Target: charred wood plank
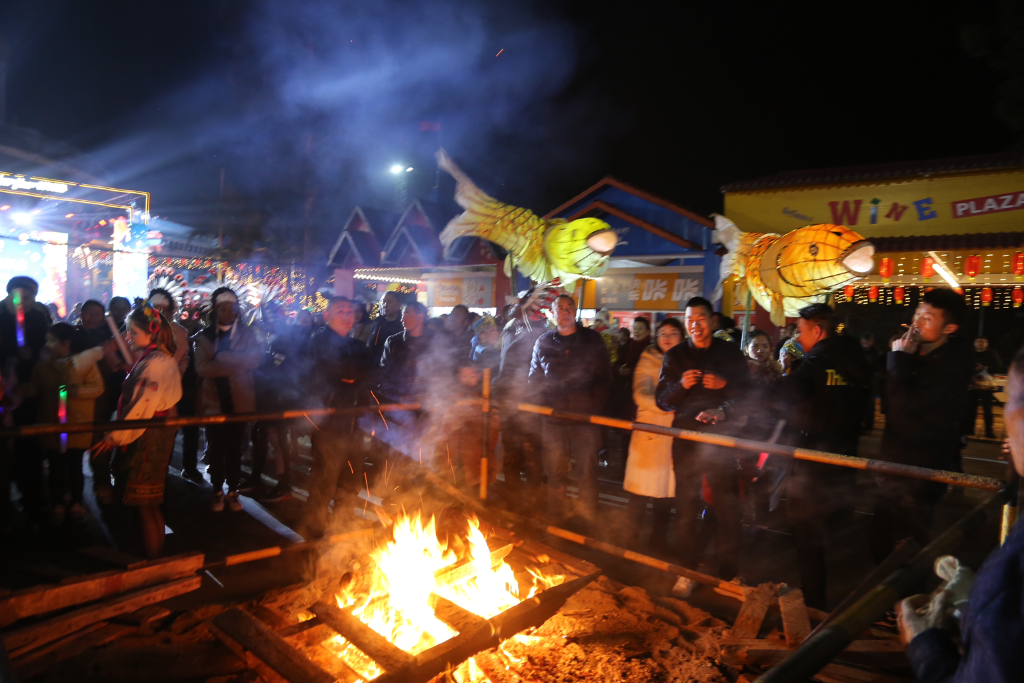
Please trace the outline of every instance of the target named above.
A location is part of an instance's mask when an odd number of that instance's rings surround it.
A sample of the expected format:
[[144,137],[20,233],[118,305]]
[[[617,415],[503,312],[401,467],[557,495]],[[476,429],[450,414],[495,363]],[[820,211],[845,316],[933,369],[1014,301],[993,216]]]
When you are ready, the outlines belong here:
[[456,631],[460,633],[472,630],[483,624],[487,620],[436,594],[430,594],[430,605],[438,619]]
[[142,558],[102,545],[94,545],[81,548],[79,553],[93,558],[109,564],[122,567],[126,569],[135,569],[146,565],[147,561]]
[[779,597],[778,601],[787,645],[794,647],[798,645],[810,635],[811,631],[810,620],[803,598],[802,590],[793,590],[788,593]]
[[233,608],[214,617],[212,623],[224,634],[240,646],[245,652],[250,653],[277,674],[290,683],[334,683],[335,678],[310,661],[259,620],[238,608]]
[[76,577],[55,586],[41,586],[14,592],[0,598],[0,628],[22,618],[37,615],[104,598],[123,592],[191,575],[202,566],[204,558],[203,553],[191,553],[149,562],[128,571],[116,570]]
[[[60,680],[99,681],[106,683],[136,683],[141,680],[150,683],[169,683],[179,681],[199,681],[242,673],[250,667],[221,643],[216,641],[200,641],[171,644],[153,644],[142,646],[114,646],[85,654],[81,657],[68,661],[80,674],[75,679],[65,678]],[[51,673],[56,673],[57,667]]]
[[311,619],[277,629],[278,635],[285,638],[293,636],[306,631],[322,624],[322,623],[318,616]]
[[778,591],[778,585],[766,583],[758,586],[747,595],[734,624],[732,631],[732,638],[756,638],[769,608]]
[[12,656],[17,656],[97,622],[112,618],[199,588],[201,581],[199,576],[191,576],[139,590],[88,606],[2,634],[3,642]]
[[[731,647],[742,648],[749,652],[762,651],[768,652],[791,651],[795,649],[780,639],[734,638],[724,638],[719,641],[720,647]],[[871,652],[888,653],[905,651],[905,645],[898,639],[892,639],[864,640],[852,641],[844,651],[849,652]]]
[[[438,570],[434,573],[436,584],[441,585],[455,584],[470,580],[477,575],[477,569],[470,558],[466,558],[444,568]],[[491,568],[497,568],[516,546],[509,544],[491,551],[490,556]]]
[[399,671],[413,663],[413,656],[400,649],[354,616],[332,605],[318,601],[309,608],[317,617],[373,660],[387,672]]
[[18,676],[23,680],[28,680],[41,674],[56,663],[76,656],[91,648],[105,645],[137,629],[132,625],[98,622],[76,633],[25,654],[12,662]]
[[462,633],[417,655],[413,664],[400,670],[387,673],[376,679],[377,683],[421,683],[429,680],[450,667],[454,667],[481,651],[495,646],[504,640],[528,628],[539,626],[556,613],[568,598],[596,579],[599,572],[548,589],[486,621],[474,630]]

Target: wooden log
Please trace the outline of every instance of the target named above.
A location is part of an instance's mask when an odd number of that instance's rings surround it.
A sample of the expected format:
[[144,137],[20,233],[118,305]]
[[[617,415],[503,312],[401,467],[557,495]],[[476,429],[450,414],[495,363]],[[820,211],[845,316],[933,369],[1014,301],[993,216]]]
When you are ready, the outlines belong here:
[[373,660],[386,672],[398,671],[410,665],[413,661],[413,657],[390,642],[383,636],[361,622],[358,618],[339,608],[323,602],[317,602],[309,608],[317,617]]
[[795,647],[810,635],[811,631],[810,621],[804,601],[802,591],[798,590],[793,590],[778,598],[778,602],[783,624],[786,642],[791,647]]
[[203,553],[189,553],[146,563],[142,566],[128,571],[116,570],[81,576],[57,586],[39,586],[15,592],[0,598],[0,627],[6,626],[21,618],[37,615],[104,598],[123,592],[191,575],[202,566],[204,558]]
[[285,638],[293,636],[306,631],[322,624],[323,622],[317,617],[278,629],[277,630],[278,635]]
[[747,595],[734,624],[732,631],[732,638],[756,638],[769,608],[778,591],[778,585],[766,583],[758,586]]
[[548,589],[492,618],[474,630],[462,633],[417,655],[413,664],[400,670],[387,673],[376,679],[376,683],[421,683],[429,680],[450,667],[454,667],[481,651],[495,646],[504,640],[528,628],[541,625],[561,608],[567,599],[597,578],[599,572]]
[[88,606],[2,634],[3,642],[12,656],[17,656],[81,629],[95,622],[109,619],[199,588],[201,581],[199,576],[191,576],[139,590]]
[[[906,683],[906,678],[835,663],[825,664],[814,676],[814,679],[825,683]],[[775,666],[783,661],[793,653],[787,651],[751,651],[741,659],[741,663],[749,666],[760,667]]]
[[239,608],[233,608],[214,617],[212,623],[224,634],[284,679],[290,683],[334,683],[335,678],[310,661],[267,626]]
[[436,594],[430,594],[430,605],[438,619],[456,631],[460,633],[472,630],[483,624],[487,620]]

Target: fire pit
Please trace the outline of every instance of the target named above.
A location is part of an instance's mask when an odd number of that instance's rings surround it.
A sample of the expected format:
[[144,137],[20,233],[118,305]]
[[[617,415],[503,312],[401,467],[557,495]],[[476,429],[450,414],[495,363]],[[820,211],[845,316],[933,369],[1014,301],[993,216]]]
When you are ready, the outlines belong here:
[[[320,602],[311,607],[311,612],[340,633],[325,643],[358,677],[369,681],[386,674],[386,680],[425,680],[452,664],[460,680],[473,680],[469,663],[460,661],[492,645],[495,636],[503,632],[505,637],[531,625],[539,625],[564,602],[567,591],[546,592],[565,582],[565,574],[552,574],[519,563],[518,571],[506,561],[515,547],[494,537],[489,545],[476,518],[465,519],[464,529],[451,528],[445,539],[439,539],[436,520],[418,515],[401,515],[391,527],[391,539],[371,552],[367,569],[344,576],[334,607]],[[572,590],[584,585],[578,578]],[[537,597],[545,593],[550,600]]]

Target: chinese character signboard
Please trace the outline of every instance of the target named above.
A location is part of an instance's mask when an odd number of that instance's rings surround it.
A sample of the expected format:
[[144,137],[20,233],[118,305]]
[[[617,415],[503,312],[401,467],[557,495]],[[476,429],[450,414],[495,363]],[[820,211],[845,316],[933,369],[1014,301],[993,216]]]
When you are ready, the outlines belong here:
[[682,310],[689,299],[702,293],[703,277],[701,272],[658,272],[656,273],[618,274],[602,276],[597,283],[597,307],[611,310],[636,310],[665,311]]

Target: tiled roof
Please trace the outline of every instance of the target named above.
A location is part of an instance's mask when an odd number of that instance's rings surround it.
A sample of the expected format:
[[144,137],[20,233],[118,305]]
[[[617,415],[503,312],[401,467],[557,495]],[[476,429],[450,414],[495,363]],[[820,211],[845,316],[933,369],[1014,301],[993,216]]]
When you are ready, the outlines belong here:
[[1000,170],[1024,167],[1024,149],[983,155],[930,160],[795,171],[788,171],[765,177],[726,184],[720,188],[722,192],[735,192],[799,186],[862,183],[885,180],[962,173],[971,171]]
[[876,237],[868,239],[875,245],[877,252],[941,251],[946,250],[979,249],[1016,248],[1024,247],[1024,232],[1001,232],[999,233],[978,233],[970,234]]

